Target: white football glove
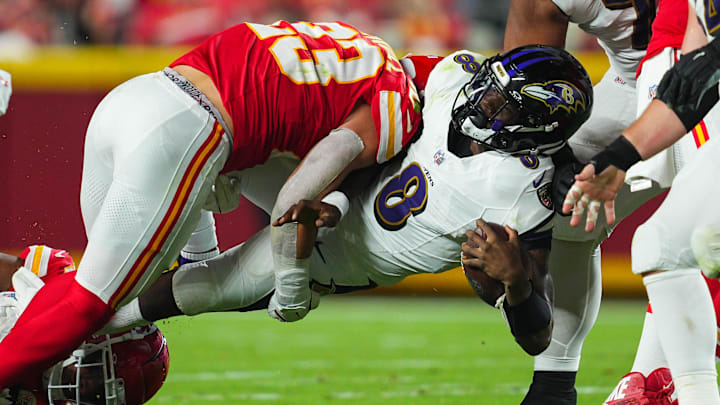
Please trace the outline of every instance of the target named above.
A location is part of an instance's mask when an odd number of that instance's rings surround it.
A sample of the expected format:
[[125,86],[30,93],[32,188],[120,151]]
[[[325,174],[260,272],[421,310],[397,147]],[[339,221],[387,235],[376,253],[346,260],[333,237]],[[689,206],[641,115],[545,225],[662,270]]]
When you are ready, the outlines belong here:
[[9,102],[10,97],[12,93],[11,75],[7,72],[0,69],[0,116],[6,113]]
[[24,267],[20,267],[12,276],[12,284],[16,294],[19,312],[22,313],[29,304],[34,296],[45,284],[41,279],[30,270],[29,270]]
[[234,177],[227,175],[219,174],[216,179],[211,192],[208,197],[203,208],[206,210],[216,213],[226,213],[231,211],[238,207],[242,197],[241,182],[239,178]]

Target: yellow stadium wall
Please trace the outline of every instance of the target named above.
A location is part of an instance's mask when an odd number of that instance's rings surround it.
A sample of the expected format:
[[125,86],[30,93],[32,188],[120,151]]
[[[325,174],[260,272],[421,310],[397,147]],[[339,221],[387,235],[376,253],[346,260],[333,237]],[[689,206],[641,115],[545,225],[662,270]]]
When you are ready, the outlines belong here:
[[[32,50],[19,57],[0,59],[0,68],[12,72],[14,93],[9,114],[0,118],[0,170],[7,175],[0,176],[0,188],[12,191],[12,197],[0,202],[0,221],[7,230],[0,237],[0,250],[18,253],[26,244],[45,243],[70,250],[78,261],[85,243],[77,199],[81,163],[83,131],[95,105],[109,89],[133,76],[159,70],[184,52],[181,48],[161,48],[59,47]],[[618,232],[604,250],[603,267],[603,282],[606,295],[636,296],[644,293],[640,278],[631,274],[628,251],[634,224]],[[437,275],[421,275],[410,277],[398,285],[374,290],[379,293],[426,295],[472,294],[460,269]],[[246,238],[268,219],[247,202],[240,211],[218,219],[220,238],[225,248]],[[601,53],[577,53],[595,83],[600,80],[608,65],[605,55]],[[59,202],[58,195],[65,197]]]

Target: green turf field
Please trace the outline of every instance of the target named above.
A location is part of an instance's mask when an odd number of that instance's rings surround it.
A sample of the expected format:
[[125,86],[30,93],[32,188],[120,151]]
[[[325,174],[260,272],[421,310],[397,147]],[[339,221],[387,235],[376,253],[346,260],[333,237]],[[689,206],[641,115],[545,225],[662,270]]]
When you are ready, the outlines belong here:
[[[494,405],[519,404],[531,379],[532,361],[514,342],[499,313],[476,299],[431,297],[415,298],[326,297],[318,310],[314,311],[304,320],[294,324],[280,324],[261,312],[246,314],[212,314],[189,318],[185,317],[159,323],[169,343],[171,362],[168,380],[150,404],[489,404]],[[578,378],[579,404],[600,404],[630,366],[640,332],[646,303],[642,301],[605,301],[597,323],[585,344],[583,360]]]

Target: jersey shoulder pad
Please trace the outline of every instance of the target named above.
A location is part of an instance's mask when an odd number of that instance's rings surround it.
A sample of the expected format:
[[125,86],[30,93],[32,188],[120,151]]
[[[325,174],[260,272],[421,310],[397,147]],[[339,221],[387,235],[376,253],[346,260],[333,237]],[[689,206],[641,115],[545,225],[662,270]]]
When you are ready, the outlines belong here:
[[478,71],[486,57],[478,53],[466,50],[461,50],[453,53],[442,59],[430,72],[425,90],[425,103],[426,107],[438,102],[442,103],[453,102],[462,86],[468,82],[474,73]]
[[75,270],[75,265],[71,256],[65,250],[56,249],[43,245],[33,245],[28,247],[21,253],[20,258],[24,260],[24,267],[39,277],[45,282],[51,278],[64,273]]

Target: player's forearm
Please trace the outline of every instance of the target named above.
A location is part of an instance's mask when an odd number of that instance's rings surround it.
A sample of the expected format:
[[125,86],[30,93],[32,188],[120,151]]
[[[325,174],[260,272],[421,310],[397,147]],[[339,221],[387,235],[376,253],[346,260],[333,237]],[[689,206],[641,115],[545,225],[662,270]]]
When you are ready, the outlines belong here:
[[684,125],[673,111],[664,103],[658,100],[653,100],[643,114],[629,127],[622,133],[632,145],[633,145],[642,159],[645,160],[660,152],[680,139],[686,132]]
[[[549,249],[535,249],[528,251],[523,248],[523,263],[530,278],[529,282],[517,283],[515,294],[516,301],[510,300],[507,294],[511,289],[506,286],[506,301],[503,308],[515,340],[528,354],[536,355],[545,350],[551,341],[553,324],[552,309],[552,302],[553,290],[552,279],[546,266]],[[523,300],[518,299],[525,295]]]
[[504,50],[507,51],[523,45],[536,44],[550,45],[562,48],[565,46],[565,40],[567,32],[568,19],[551,0],[512,0],[507,20],[504,41]]

